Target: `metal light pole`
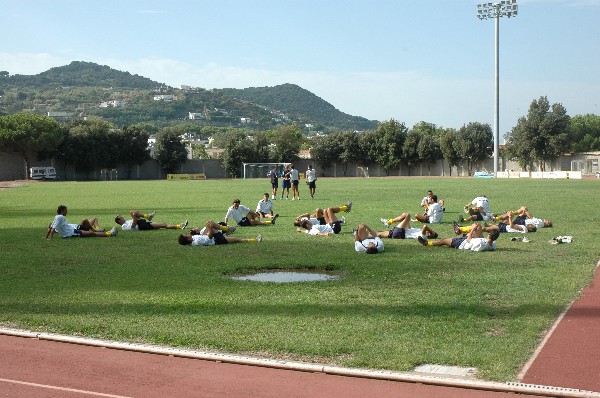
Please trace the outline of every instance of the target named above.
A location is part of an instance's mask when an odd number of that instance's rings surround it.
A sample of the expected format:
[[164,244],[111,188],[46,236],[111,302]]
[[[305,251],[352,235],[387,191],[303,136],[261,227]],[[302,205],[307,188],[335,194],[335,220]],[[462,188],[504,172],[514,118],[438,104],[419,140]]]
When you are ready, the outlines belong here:
[[499,160],[499,18],[504,16],[513,17],[517,15],[518,7],[517,0],[504,0],[494,3],[486,3],[478,4],[477,9],[477,17],[482,20],[495,18],[495,94],[494,117],[494,176],[497,176]]

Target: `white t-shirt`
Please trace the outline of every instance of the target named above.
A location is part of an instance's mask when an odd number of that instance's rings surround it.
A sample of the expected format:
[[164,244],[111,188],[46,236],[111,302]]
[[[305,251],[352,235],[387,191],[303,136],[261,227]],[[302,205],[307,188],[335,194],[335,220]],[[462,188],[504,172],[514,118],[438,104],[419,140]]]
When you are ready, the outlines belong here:
[[420,236],[423,236],[422,232],[420,228],[408,228],[410,229],[405,229],[405,239],[416,239]]
[[425,196],[422,200],[421,202],[421,206],[426,207],[429,203],[430,198],[429,196]]
[[310,221],[311,225],[318,225],[320,224],[320,220],[316,218],[302,217],[300,218],[300,222],[307,220]]
[[214,239],[210,238],[206,235],[198,234],[200,235],[193,235],[192,237],[192,241],[191,245],[194,246],[210,246],[215,245],[215,243]]
[[536,218],[527,218],[529,219],[525,219],[525,225],[534,225],[537,229],[544,228],[544,222],[542,219]]
[[274,203],[270,200],[261,199],[258,203],[256,208],[256,212],[261,212],[266,214],[270,214],[272,210],[273,204]]
[[[507,224],[506,227],[506,232],[509,233],[527,233],[528,231],[527,227],[523,225],[515,225],[515,228],[511,228],[509,224]],[[522,228],[523,229],[518,229],[518,228]]]
[[384,251],[384,244],[382,240],[378,237],[374,238],[368,238],[362,241],[355,241],[355,249],[356,251],[361,253],[365,253],[369,244],[371,243],[375,243],[377,250],[379,253]]
[[334,234],[333,228],[328,224],[323,225],[319,225],[317,222],[317,224],[313,224],[310,230],[306,230],[306,234],[307,233],[311,235],[317,235],[320,233],[330,234]]
[[436,202],[430,204],[427,213],[429,217],[429,223],[441,223],[442,221],[443,214],[443,210],[440,204]]
[[65,216],[61,214],[57,214],[54,219],[51,226],[61,237],[65,238],[70,237],[74,235],[74,231],[78,228],[78,224],[69,224],[67,221]]
[[299,180],[299,174],[298,170],[294,168],[294,169],[291,170],[291,179],[292,181]]
[[138,226],[132,227],[133,223],[133,219],[132,219],[125,221],[121,226],[121,227],[123,231],[128,230],[139,230]]
[[477,252],[482,251],[492,251],[496,250],[496,244],[495,240],[491,245],[488,243],[486,238],[472,238],[469,242],[466,238],[457,249],[464,250],[469,250]]
[[487,197],[479,196],[481,197],[476,197],[471,203],[473,206],[478,207],[482,207],[486,214],[487,214],[491,213],[489,201]]
[[316,170],[314,169],[308,169],[306,172],[306,177],[308,182],[311,182],[316,180]]
[[245,218],[250,211],[250,209],[249,208],[245,206],[240,204],[237,210],[233,207],[235,206],[231,206],[228,210],[225,217],[227,219],[233,219],[237,224],[241,221],[244,216]]

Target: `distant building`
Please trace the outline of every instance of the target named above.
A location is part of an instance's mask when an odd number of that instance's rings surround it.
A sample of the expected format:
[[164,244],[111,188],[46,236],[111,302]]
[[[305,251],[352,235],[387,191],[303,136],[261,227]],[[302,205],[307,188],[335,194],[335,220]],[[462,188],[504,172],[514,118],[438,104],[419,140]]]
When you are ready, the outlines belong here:
[[176,96],[174,95],[160,94],[162,95],[154,95],[153,97],[154,101],[172,101],[176,100]]
[[191,120],[199,120],[204,119],[204,117],[203,113],[191,112],[189,112],[188,115],[188,119]]
[[127,103],[127,101],[123,100],[110,100],[112,101],[107,101],[103,102],[98,106],[101,108],[105,108],[109,107],[122,108],[126,107]]

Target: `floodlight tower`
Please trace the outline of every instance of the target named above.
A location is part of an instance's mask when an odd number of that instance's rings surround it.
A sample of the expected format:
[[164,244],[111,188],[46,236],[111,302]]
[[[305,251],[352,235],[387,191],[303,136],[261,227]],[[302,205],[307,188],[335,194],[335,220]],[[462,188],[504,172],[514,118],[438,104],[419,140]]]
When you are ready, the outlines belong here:
[[477,16],[480,20],[495,19],[495,101],[494,124],[494,176],[497,176],[499,160],[499,18],[505,16],[509,18],[517,15],[518,7],[517,0],[504,0],[494,3],[483,3],[477,5]]

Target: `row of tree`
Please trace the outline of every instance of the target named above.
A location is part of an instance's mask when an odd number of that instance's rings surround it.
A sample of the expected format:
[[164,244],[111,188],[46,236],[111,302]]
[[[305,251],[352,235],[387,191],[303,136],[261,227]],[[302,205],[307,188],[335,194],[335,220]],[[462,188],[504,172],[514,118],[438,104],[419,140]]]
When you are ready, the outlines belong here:
[[[159,129],[149,124],[142,124],[117,128],[112,124],[101,119],[77,120],[63,127],[51,118],[34,114],[15,114],[0,117],[0,152],[20,152],[28,166],[31,158],[55,158],[83,173],[125,165],[130,179],[133,167],[150,159],[149,137],[155,138],[152,154],[166,173],[176,171],[188,156],[186,144],[192,145],[194,139],[212,137],[214,146],[224,149],[220,159],[228,175],[239,176],[243,162],[280,162],[296,160],[301,149],[310,149],[311,154],[322,169],[335,163],[343,166],[344,174],[350,164],[378,164],[389,173],[401,165],[407,166],[409,170],[418,163],[430,165],[443,158],[452,173],[452,168],[461,165],[470,173],[477,164],[493,154],[493,134],[490,125],[474,122],[457,129],[439,127],[434,124],[421,122],[409,129],[403,123],[393,120],[383,122],[374,130],[364,132],[340,131],[325,136],[307,137],[302,134],[302,129],[295,125],[286,125],[275,130],[259,131],[227,127],[215,127],[186,124]],[[505,136],[506,145],[501,156],[518,161],[525,171],[536,162],[543,171],[547,163],[568,152],[600,150],[600,117],[596,115],[581,115],[570,118],[561,104],[550,104],[545,96],[532,102],[527,116],[521,118],[511,132]],[[194,145],[192,153],[194,158],[204,158],[208,156],[202,145]]]

